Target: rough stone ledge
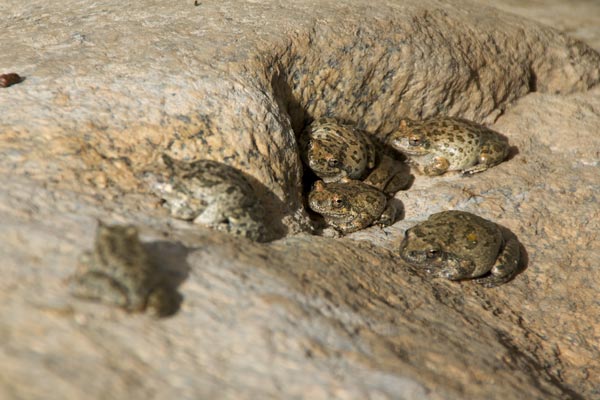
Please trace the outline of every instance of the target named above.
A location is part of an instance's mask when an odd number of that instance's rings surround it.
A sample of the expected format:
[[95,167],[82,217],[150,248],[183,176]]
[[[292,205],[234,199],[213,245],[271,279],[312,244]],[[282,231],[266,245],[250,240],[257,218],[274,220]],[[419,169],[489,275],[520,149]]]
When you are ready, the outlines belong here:
[[[295,137],[307,118],[329,115],[355,122],[374,135],[384,136],[395,128],[400,117],[424,117],[439,114],[458,115],[480,121],[493,122],[511,102],[532,91],[563,93],[585,90],[599,81],[599,55],[586,45],[549,28],[492,9],[461,2],[452,7],[434,0],[398,3],[355,1],[351,3],[324,1],[316,8],[302,2],[283,6],[275,2],[206,2],[195,8],[186,2],[147,2],[127,6],[126,19],[121,4],[114,2],[92,3],[73,1],[68,13],[50,13],[53,6],[35,7],[15,2],[6,6],[1,62],[28,77],[26,82],[2,93],[3,136],[45,155],[26,172],[36,175],[49,164],[71,176],[59,181],[101,185],[114,184],[120,191],[144,190],[135,174],[154,165],[162,151],[187,159],[207,158],[224,161],[249,172],[275,218],[295,216],[300,205],[301,164],[297,155]],[[11,170],[22,166],[20,161],[8,166]],[[290,221],[286,221],[292,230],[300,229]]]

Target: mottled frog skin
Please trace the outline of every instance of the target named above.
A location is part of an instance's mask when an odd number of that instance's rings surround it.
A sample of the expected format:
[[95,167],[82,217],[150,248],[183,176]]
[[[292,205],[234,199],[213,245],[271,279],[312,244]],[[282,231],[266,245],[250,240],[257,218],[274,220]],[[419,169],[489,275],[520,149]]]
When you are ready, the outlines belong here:
[[305,129],[300,139],[300,148],[303,161],[315,174],[326,183],[339,182],[343,177],[362,181],[388,194],[392,195],[408,186],[411,178],[410,174],[402,168],[403,164],[387,155],[372,142],[368,135],[352,126],[342,123],[330,118],[323,118],[315,121]]
[[206,225],[218,230],[258,241],[265,240],[266,230],[264,224],[264,210],[255,193],[253,188],[241,172],[234,168],[222,163],[210,160],[200,160],[193,162],[177,161],[164,153],[163,160],[167,167],[169,176],[167,180],[155,174],[146,174],[146,177],[155,193],[165,201],[164,205],[174,217],[185,220],[191,220],[195,223]]
[[445,211],[431,215],[427,220],[407,230],[400,246],[400,255],[406,262],[435,276],[455,280],[481,277],[475,281],[486,287],[494,287],[511,280],[518,271],[520,255],[519,243],[514,234],[490,221],[470,213],[456,210]]
[[133,226],[114,225],[110,226],[99,222],[93,250],[84,252],[80,257],[78,267],[74,275],[69,278],[69,288],[72,295],[81,298],[98,301],[117,306],[131,312],[138,312],[146,310],[155,315],[160,316],[168,315],[175,311],[179,303],[179,296],[173,288],[167,284],[164,275],[151,262],[138,237],[138,230]]
[[459,118],[449,117],[437,117],[422,121],[402,120],[399,129],[388,137],[388,142],[390,146],[407,156],[410,163],[416,167],[422,174],[430,176],[440,175],[448,171],[460,170],[465,174],[471,174],[483,171],[502,162],[509,153],[509,145],[505,138],[494,131],[474,122]]
[[323,216],[327,224],[343,234],[357,231],[373,224],[390,225],[394,222],[398,211],[393,204],[389,203],[386,195],[380,191],[360,181],[344,178],[341,182],[326,183],[318,180],[309,194],[308,201],[310,208]]
[[321,118],[308,125],[302,133],[299,141],[302,159],[307,166],[321,179],[326,183],[337,182],[346,177],[352,179],[361,179],[375,166],[376,158],[376,150],[370,139],[361,132],[349,125],[342,124],[332,118]]

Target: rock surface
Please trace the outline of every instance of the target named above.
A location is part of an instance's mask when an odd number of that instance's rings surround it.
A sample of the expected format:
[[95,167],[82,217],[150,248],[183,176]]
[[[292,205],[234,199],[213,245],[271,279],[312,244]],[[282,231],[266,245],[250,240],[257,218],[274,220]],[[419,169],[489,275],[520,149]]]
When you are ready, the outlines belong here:
[[[583,43],[537,23],[470,2],[417,1],[229,2],[145,1],[124,5],[113,0],[27,3],[5,0],[0,7],[0,73],[17,71],[26,81],[0,90],[0,270],[4,276],[0,284],[0,393],[2,398],[352,398],[429,399],[594,398],[600,396],[600,305],[596,297],[600,286],[600,210],[600,55]],[[295,139],[308,119],[327,115],[353,122],[380,139],[392,131],[402,116],[417,118],[440,114],[456,115],[483,122],[506,135],[515,148],[511,160],[475,176],[418,177],[410,189],[395,196],[405,206],[405,218],[384,230],[374,227],[338,240],[309,235],[309,220],[302,206],[302,170]],[[141,173],[155,167],[162,152],[186,159],[210,158],[244,169],[273,216],[271,229],[279,239],[268,244],[254,244],[169,218],[139,178]],[[405,230],[428,215],[446,209],[464,209],[500,223],[517,234],[527,255],[524,271],[510,283],[487,291],[469,282],[453,283],[419,276],[398,259],[397,248]],[[158,320],[68,298],[64,279],[73,272],[78,254],[92,245],[96,220],[138,224],[147,248],[178,285],[184,301],[175,317]],[[598,50],[599,18],[575,32]],[[590,10],[598,9],[593,2],[579,1]],[[499,5],[510,10],[510,0]]]

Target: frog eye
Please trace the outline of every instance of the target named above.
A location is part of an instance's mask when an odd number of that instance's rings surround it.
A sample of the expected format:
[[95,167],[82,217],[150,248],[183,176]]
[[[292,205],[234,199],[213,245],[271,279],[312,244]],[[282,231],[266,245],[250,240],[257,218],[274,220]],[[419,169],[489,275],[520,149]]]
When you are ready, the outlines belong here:
[[332,201],[332,205],[334,208],[338,208],[342,207],[344,203],[342,199],[338,198],[334,198]]
[[328,160],[327,163],[330,168],[334,168],[338,166],[339,162],[337,159],[333,158],[332,158]]
[[430,259],[432,259],[438,257],[439,253],[439,251],[435,249],[429,249],[426,254],[426,257]]
[[413,146],[417,146],[421,144],[421,141],[419,137],[409,137],[409,145]]

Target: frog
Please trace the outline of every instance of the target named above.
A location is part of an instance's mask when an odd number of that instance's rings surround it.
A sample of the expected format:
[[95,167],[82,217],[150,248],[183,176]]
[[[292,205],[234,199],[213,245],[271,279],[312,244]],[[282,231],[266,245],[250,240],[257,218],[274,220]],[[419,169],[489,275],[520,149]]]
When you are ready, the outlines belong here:
[[75,273],[68,279],[69,291],[74,297],[97,301],[120,307],[129,312],[141,312],[146,311],[152,315],[160,317],[170,315],[178,308],[180,297],[176,291],[168,282],[166,277],[158,267],[152,263],[148,254],[139,239],[138,229],[133,225],[110,225],[99,221],[96,231],[96,235],[93,249],[85,251],[80,255]]
[[388,197],[384,193],[361,181],[344,178],[340,181],[328,183],[321,180],[316,181],[308,197],[309,208],[322,215],[326,223],[342,234],[354,232],[372,225],[388,226],[394,222],[399,211],[393,202],[388,201]]
[[401,119],[398,130],[388,136],[387,141],[388,145],[408,157],[408,162],[422,174],[428,176],[438,176],[450,171],[460,171],[464,175],[470,175],[481,172],[500,163],[506,159],[510,149],[507,139],[497,132],[472,121],[455,117],[435,117],[419,121]]
[[499,286],[509,281],[518,273],[520,258],[520,243],[513,233],[491,221],[471,213],[457,210],[449,210],[430,215],[427,220],[407,229],[399,248],[400,257],[409,264],[434,276],[448,279],[453,281],[474,278],[477,283],[488,288]]
[[167,179],[161,174],[146,172],[144,176],[152,191],[163,199],[163,204],[173,217],[202,225],[237,236],[260,242],[266,240],[265,211],[252,186],[242,172],[232,166],[216,161],[203,159],[190,162],[175,159],[166,154],[162,154],[162,160],[166,168]]
[[336,119],[324,117],[314,121],[305,128],[300,136],[299,141],[301,156],[305,164],[325,183],[337,182],[346,177],[355,180],[364,178],[368,171],[374,168],[376,163],[376,149],[373,143],[367,136],[351,125],[339,123]]
[[392,195],[408,186],[411,176],[404,171],[400,162],[390,155],[379,145],[370,139],[369,135],[352,125],[342,123],[332,118],[321,118],[314,121],[305,128],[300,138],[300,147],[302,159],[309,169],[320,179],[327,183],[338,182],[343,178],[361,180],[386,193]]

